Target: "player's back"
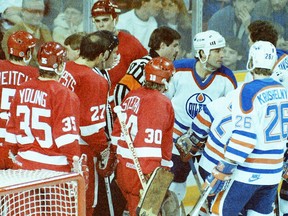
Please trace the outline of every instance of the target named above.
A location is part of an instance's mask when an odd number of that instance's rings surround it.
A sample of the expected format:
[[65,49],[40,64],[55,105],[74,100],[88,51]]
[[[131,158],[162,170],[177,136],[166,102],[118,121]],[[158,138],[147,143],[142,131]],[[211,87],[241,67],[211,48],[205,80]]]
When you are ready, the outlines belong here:
[[280,84],[271,78],[267,78],[262,80],[255,80],[249,83],[245,84],[237,90],[232,103],[232,118],[234,130],[225,152],[225,157],[234,160],[239,163],[237,173],[237,180],[247,183],[254,184],[276,184],[281,177],[284,150],[287,139],[287,130],[285,126],[287,122],[288,102],[287,90]]
[[[78,139],[79,133],[79,99],[75,94],[54,80],[44,81],[34,79],[19,86],[17,90],[13,101],[11,104],[11,116],[7,126],[7,134],[6,142],[11,144],[17,144],[18,148],[18,161],[23,164],[23,168],[28,169],[38,169],[42,168],[65,171],[70,171],[68,164],[68,158],[70,154],[69,160],[72,160],[72,155],[79,155]],[[70,152],[66,155],[62,153],[60,149],[69,144]],[[15,141],[12,137],[16,137]]]
[[[153,90],[142,87],[134,91],[129,92],[121,104],[122,107],[127,115],[126,124],[131,125],[129,129],[133,144],[142,165],[143,173],[151,173],[156,167],[161,165],[161,148],[168,148],[171,159],[172,141],[172,135],[171,137],[174,121],[174,112],[170,100],[157,90]],[[123,152],[123,149],[128,149],[126,142],[119,141],[118,149]],[[168,161],[169,155],[163,155],[163,158]],[[114,127],[121,127],[118,123]],[[149,160],[149,163],[145,162]]]
[[1,60],[0,63],[0,97],[1,101],[0,112],[0,143],[2,139],[4,142],[5,135],[5,131],[6,123],[8,119],[8,113],[10,108],[10,104],[13,97],[15,93],[17,86],[18,86],[22,83],[34,78],[38,77],[38,71],[36,68],[29,66],[25,66],[14,64],[11,62],[7,60]]

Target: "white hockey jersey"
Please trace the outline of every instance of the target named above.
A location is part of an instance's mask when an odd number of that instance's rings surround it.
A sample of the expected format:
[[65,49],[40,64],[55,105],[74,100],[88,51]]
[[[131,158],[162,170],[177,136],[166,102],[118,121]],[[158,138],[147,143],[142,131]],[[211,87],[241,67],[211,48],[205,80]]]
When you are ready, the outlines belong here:
[[286,149],[288,114],[288,98],[286,89],[280,84],[271,78],[259,80],[255,80],[242,86],[233,92],[232,101],[232,115],[233,129],[231,138],[229,142],[226,146],[225,157],[238,163],[237,171],[235,173],[235,179],[243,183],[261,185],[269,185],[278,184],[281,178],[283,162],[283,155]]
[[[174,126],[173,139],[175,143],[178,137],[184,133],[191,127],[192,121],[202,108],[212,101],[222,96],[225,96],[229,92],[237,87],[237,82],[233,72],[229,69],[223,66],[214,72],[210,75],[203,81],[197,73],[195,68],[197,60],[195,59],[182,59],[174,62],[174,65],[177,71],[169,83],[169,87],[167,93],[166,91],[166,96],[171,99],[172,104],[175,112],[175,122]],[[179,153],[175,146],[173,149],[173,153],[179,155]]]

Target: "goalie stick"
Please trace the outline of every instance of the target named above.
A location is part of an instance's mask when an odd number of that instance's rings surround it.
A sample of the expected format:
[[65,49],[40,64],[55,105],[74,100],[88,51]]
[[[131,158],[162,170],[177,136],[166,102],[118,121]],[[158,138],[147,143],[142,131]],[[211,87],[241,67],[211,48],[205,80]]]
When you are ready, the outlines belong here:
[[129,149],[132,153],[133,161],[143,189],[144,190],[142,194],[139,202],[137,208],[137,215],[144,216],[157,216],[159,211],[160,211],[161,205],[165,197],[167,191],[173,179],[174,175],[170,172],[164,169],[165,168],[158,167],[155,169],[147,182],[143,173],[132,141],[122,113],[122,109],[121,106],[115,106],[113,111],[117,114],[121,127],[123,133]]
[[109,177],[105,177],[104,179],[105,181],[106,195],[107,193],[108,204],[109,208],[110,216],[114,216],[114,211],[112,198],[111,193],[110,185],[110,181]]
[[116,113],[120,123],[123,134],[124,134],[125,140],[127,144],[129,149],[132,153],[134,165],[135,165],[136,169],[138,175],[143,189],[145,189],[146,184],[146,180],[144,175],[141,169],[141,167],[135,150],[129,132],[122,114],[122,110],[121,106],[115,106],[114,108],[114,112]]

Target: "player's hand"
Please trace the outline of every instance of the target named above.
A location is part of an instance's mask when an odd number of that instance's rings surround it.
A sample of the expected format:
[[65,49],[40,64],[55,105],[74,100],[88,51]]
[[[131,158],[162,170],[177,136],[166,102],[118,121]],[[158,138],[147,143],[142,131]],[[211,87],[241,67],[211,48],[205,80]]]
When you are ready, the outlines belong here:
[[194,132],[190,129],[189,131],[178,138],[175,145],[180,154],[180,157],[183,162],[188,162],[197,152],[202,151],[205,145],[205,140],[201,140],[197,137],[196,136]]
[[87,163],[87,156],[86,154],[82,154],[80,158],[77,156],[73,156],[73,166],[71,171],[74,172],[81,174],[84,178],[85,182],[85,187],[86,191],[88,189],[89,177],[89,169]]
[[209,184],[212,188],[210,195],[214,195],[226,189],[230,181],[232,175],[237,166],[237,164],[232,163],[225,160],[221,160],[215,168],[213,169],[211,174],[206,178],[205,183],[205,184]]
[[97,171],[99,175],[103,177],[107,177],[111,175],[114,171],[116,168],[117,163],[116,150],[116,146],[112,145],[110,145],[110,146],[100,153],[100,157],[97,163]]

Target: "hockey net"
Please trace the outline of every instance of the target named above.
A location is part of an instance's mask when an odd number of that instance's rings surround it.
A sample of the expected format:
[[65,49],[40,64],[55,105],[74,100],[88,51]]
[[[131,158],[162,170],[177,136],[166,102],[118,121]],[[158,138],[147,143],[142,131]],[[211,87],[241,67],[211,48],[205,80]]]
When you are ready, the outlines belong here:
[[83,177],[77,173],[71,173],[59,172],[48,170],[0,170],[0,216],[22,216],[26,215],[33,216],[45,215],[66,216],[81,216],[85,215],[85,183]]

